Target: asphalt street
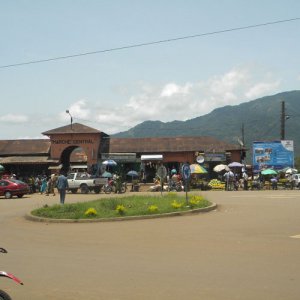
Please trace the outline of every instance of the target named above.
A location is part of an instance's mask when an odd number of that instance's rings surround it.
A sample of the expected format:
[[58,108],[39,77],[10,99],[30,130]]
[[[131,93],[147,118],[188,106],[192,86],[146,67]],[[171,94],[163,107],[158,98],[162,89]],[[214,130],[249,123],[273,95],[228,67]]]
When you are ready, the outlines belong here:
[[[44,223],[28,221],[23,217],[26,213],[47,203],[49,205],[59,202],[58,196],[32,195],[10,199],[0,198],[0,246],[8,250],[9,254],[0,254],[1,269],[14,274],[24,281],[24,287],[2,277],[0,287],[11,295],[14,300],[30,300],[53,299],[57,300],[82,299],[92,300],[107,299],[132,299],[203,299],[208,300],[223,299],[260,300],[272,299],[299,300],[300,293],[300,190],[277,191],[240,191],[236,192],[214,191],[202,192],[208,199],[218,204],[218,208],[214,211],[193,215],[156,219],[115,222],[83,223]],[[105,196],[101,194],[77,195],[67,194],[66,202],[86,201]]]

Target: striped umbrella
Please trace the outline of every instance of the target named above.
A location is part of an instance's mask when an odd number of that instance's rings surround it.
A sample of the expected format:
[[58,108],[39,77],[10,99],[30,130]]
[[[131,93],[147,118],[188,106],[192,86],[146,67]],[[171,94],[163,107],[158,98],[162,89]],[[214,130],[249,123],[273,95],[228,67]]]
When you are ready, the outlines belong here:
[[206,169],[200,165],[198,164],[191,164],[190,166],[191,174],[206,174],[208,173]]

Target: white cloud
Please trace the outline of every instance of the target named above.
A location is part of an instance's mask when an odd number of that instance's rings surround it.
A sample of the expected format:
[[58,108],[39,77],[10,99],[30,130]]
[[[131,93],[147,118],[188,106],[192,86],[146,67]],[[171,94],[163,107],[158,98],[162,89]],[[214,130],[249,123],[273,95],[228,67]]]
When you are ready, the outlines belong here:
[[273,82],[258,83],[250,88],[245,94],[245,95],[248,99],[252,99],[260,97],[265,95],[269,92],[276,90],[279,86],[280,84],[280,80]]
[[188,94],[190,89],[191,89],[192,85],[188,83],[183,86],[182,87],[174,83],[170,83],[165,86],[164,86],[160,95],[160,97],[170,97],[178,95],[184,95]]
[[[74,123],[78,122],[97,129],[106,133],[111,134],[127,130],[138,124],[148,120],[159,120],[165,122],[190,119],[204,115],[216,108],[228,105],[235,105],[264,96],[279,92],[281,81],[273,75],[258,68],[239,67],[231,69],[227,72],[199,81],[179,83],[172,81],[159,85],[139,82],[133,89],[132,84],[129,89],[119,89],[117,97],[121,97],[125,100],[121,103],[116,102],[112,99],[99,99],[95,102],[85,99],[77,100],[67,108],[72,116]],[[29,116],[20,114],[16,115],[10,114],[0,116],[0,122],[5,129],[8,138],[30,136],[30,132],[36,132],[32,135],[36,137],[39,133],[62,126],[70,124],[70,115],[63,111],[55,117],[48,114],[40,115],[33,114]],[[21,124],[19,130],[11,129],[13,124]]]
[[[82,123],[110,134],[126,130],[146,120],[158,120],[166,122],[176,120],[186,120],[206,114],[212,111],[213,109],[227,105],[236,105],[268,94],[269,95],[278,92],[280,81],[273,79],[270,74],[262,72],[258,74],[257,70],[252,70],[245,67],[230,70],[224,74],[214,76],[205,80],[191,83],[189,82],[182,84],[171,82],[161,86],[154,86],[139,83],[135,88],[136,93],[129,96],[127,102],[117,105],[114,103],[102,105],[100,100],[96,105],[85,100],[81,100],[76,102],[70,106],[69,110],[74,119],[78,118],[78,122],[83,119]],[[64,111],[61,115],[62,120],[68,122],[70,117]],[[83,121],[87,119],[90,123]]]
[[85,120],[89,119],[91,112],[92,111],[88,108],[87,107],[88,105],[86,100],[80,100],[72,104],[68,109],[69,113],[65,112],[61,112],[60,115],[60,120],[65,121],[69,120],[71,115],[73,119],[73,122],[76,122],[76,119],[81,120],[79,119]]
[[[146,120],[158,120],[166,122],[176,120],[186,120],[206,114],[212,111],[213,109],[227,105],[236,105],[249,100],[258,97],[277,92],[280,84],[279,80],[272,80],[269,74],[255,74],[245,67],[243,68],[235,68],[224,74],[210,78],[204,81],[180,84],[171,82],[161,86],[140,85],[136,87],[137,93],[129,97],[127,102],[122,105],[108,105],[96,107],[84,100],[78,101],[71,106],[69,110],[72,116],[82,117],[82,119],[89,118],[90,121],[95,121],[94,126],[108,134],[126,130]],[[69,116],[64,115],[65,119]]]
[[0,122],[9,123],[26,123],[28,120],[28,116],[24,115],[7,114],[7,115],[0,116]]

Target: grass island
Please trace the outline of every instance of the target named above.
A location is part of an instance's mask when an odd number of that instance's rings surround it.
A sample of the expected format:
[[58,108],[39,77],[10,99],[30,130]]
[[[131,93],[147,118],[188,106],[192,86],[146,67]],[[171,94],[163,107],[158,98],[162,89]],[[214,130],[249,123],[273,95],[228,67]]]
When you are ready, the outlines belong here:
[[87,202],[81,202],[69,204],[48,206],[47,204],[40,208],[36,209],[31,212],[31,215],[35,217],[60,220],[64,219],[73,220],[106,219],[133,217],[155,215],[160,215],[197,210],[198,209],[204,209],[209,207],[213,204],[200,195],[190,195],[186,198],[185,194],[178,194],[175,192],[170,192],[162,195],[133,195],[121,197],[116,197],[104,198]]

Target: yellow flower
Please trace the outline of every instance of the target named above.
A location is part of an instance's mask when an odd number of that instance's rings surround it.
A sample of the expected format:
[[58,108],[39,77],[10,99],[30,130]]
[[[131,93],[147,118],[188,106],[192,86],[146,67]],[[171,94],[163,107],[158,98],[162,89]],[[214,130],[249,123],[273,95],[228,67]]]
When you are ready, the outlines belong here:
[[171,205],[172,205],[173,208],[178,209],[182,207],[183,205],[183,203],[179,203],[175,200],[174,200]]
[[116,210],[120,215],[121,213],[121,215],[125,213],[126,209],[125,209],[124,205],[117,205]]
[[158,210],[158,207],[155,205],[151,205],[148,207],[148,211],[152,213],[155,212],[159,211]]
[[204,200],[203,196],[199,196],[196,195],[192,196],[190,201],[194,201],[195,203],[199,203],[199,202]]
[[86,210],[84,214],[87,216],[96,216],[97,214],[97,213],[96,209],[92,208],[90,208]]

